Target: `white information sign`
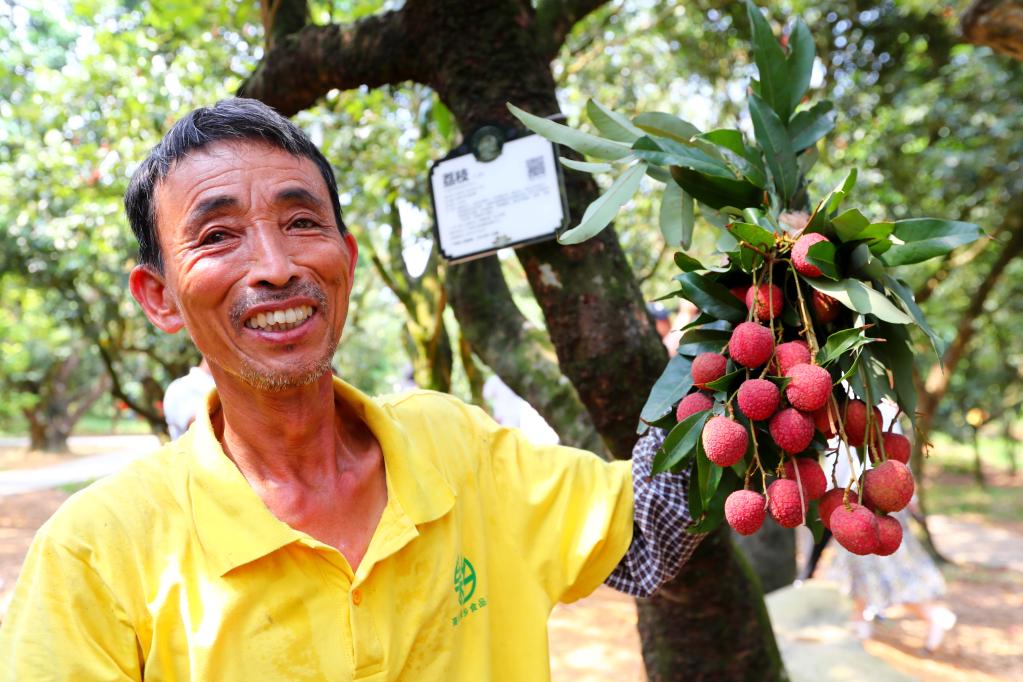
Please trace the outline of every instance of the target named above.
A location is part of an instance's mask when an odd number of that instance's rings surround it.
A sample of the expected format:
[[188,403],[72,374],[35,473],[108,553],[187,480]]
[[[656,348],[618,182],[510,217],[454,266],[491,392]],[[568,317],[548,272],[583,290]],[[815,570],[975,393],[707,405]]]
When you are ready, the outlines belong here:
[[481,162],[470,153],[443,160],[433,165],[430,178],[440,252],[443,257],[452,261],[466,260],[487,255],[501,248],[553,238],[564,224],[567,214],[554,144],[537,134],[506,141],[500,155],[491,162]]

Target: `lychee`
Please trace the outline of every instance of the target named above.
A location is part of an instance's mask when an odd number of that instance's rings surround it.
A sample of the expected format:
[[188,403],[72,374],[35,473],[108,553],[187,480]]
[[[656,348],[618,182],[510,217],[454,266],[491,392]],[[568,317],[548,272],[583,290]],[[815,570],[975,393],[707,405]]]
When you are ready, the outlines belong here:
[[879,545],[874,554],[882,556],[888,556],[895,552],[901,544],[903,536],[902,526],[896,518],[886,515],[877,517],[879,529]]
[[[867,425],[867,412],[865,403],[860,400],[850,400],[845,406],[843,417],[844,429],[849,445],[856,447],[862,447],[865,440]],[[881,413],[875,405],[873,412],[872,428],[877,428],[881,421]]]
[[775,356],[774,369],[779,376],[784,376],[788,369],[797,364],[804,363],[810,363],[811,359],[809,348],[806,342],[801,340],[796,340],[783,343],[778,345],[775,349]]
[[751,535],[761,528],[765,517],[766,500],[763,495],[751,490],[738,490],[733,492],[726,498],[724,508],[725,517],[728,523],[734,530],[742,535]]
[[762,284],[755,286],[751,286],[747,292],[745,301],[748,308],[753,310],[756,317],[764,321],[781,316],[784,301],[781,289],[774,284]]
[[816,233],[810,233],[802,236],[796,241],[791,250],[791,257],[794,268],[801,274],[808,277],[819,277],[823,274],[818,267],[809,262],[808,257],[808,252],[811,246],[818,243],[829,241],[822,234]]
[[779,479],[771,483],[767,490],[768,502],[768,509],[773,519],[781,526],[787,528],[794,528],[804,522],[809,500],[805,494],[801,495],[799,487],[794,480]]
[[836,433],[835,427],[833,424],[833,417],[829,419],[828,413],[832,408],[827,403],[824,407],[814,412],[812,416],[817,430],[823,434],[825,438],[829,440],[835,437]]
[[796,468],[798,465],[798,481],[803,487],[805,495],[811,500],[818,500],[824,495],[827,488],[827,480],[824,472],[816,458],[800,457],[784,462],[785,474],[787,479],[797,481]]
[[812,412],[825,406],[830,396],[832,385],[831,377],[827,370],[819,366],[804,363],[800,363],[789,368],[785,375],[792,379],[786,388],[786,396],[792,406],[802,411]]
[[679,403],[676,410],[676,419],[680,422],[692,415],[702,411],[711,409],[713,405],[713,400],[705,394],[700,392],[696,392],[685,396]]
[[801,452],[809,446],[813,438],[814,432],[814,425],[810,416],[793,408],[787,408],[780,411],[773,416],[769,424],[769,431],[772,437],[781,449],[790,454],[796,454]]
[[890,459],[872,469],[868,470],[864,477],[864,500],[876,509],[886,512],[894,512],[903,509],[909,502],[915,490],[915,485],[912,474],[906,465],[898,461]]
[[761,366],[772,356],[774,349],[773,335],[770,329],[754,322],[743,322],[736,326],[730,338],[728,345],[729,354],[735,362],[745,367],[750,368]]
[[706,424],[702,433],[702,442],[705,453],[710,461],[723,467],[731,466],[743,458],[748,444],[748,435],[746,429],[740,424],[724,416],[714,416]]
[[821,521],[825,528],[830,529],[830,516],[843,502],[844,497],[846,490],[841,488],[833,488],[825,493],[819,502],[818,509]]
[[908,464],[911,453],[911,445],[909,439],[904,435],[888,431],[882,434],[882,439],[884,451],[887,458],[893,460],[898,461],[904,464]]
[[830,516],[830,528],[835,538],[839,544],[852,553],[859,555],[867,555],[875,552],[880,544],[879,527],[875,515],[865,507],[855,502],[848,505],[839,505]]
[[818,322],[825,324],[829,323],[835,320],[841,312],[842,304],[836,299],[819,291],[813,290],[811,300],[811,305],[814,311],[815,317]]
[[693,361],[691,367],[691,371],[694,385],[701,389],[709,390],[706,384],[715,381],[726,374],[727,359],[722,355],[718,353],[707,352],[696,356]]
[[778,408],[780,401],[780,393],[777,387],[773,382],[763,379],[748,379],[742,383],[737,392],[738,405],[743,414],[751,420],[760,421],[769,418]]

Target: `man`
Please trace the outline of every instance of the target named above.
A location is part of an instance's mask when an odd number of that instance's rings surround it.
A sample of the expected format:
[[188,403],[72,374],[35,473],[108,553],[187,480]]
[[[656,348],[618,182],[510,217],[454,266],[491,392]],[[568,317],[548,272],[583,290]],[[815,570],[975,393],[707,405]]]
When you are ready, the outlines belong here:
[[187,433],[157,454],[77,494],[40,530],[26,561],[0,640],[0,663],[6,680],[541,680],[548,677],[546,620],[553,603],[581,598],[604,581],[634,594],[648,594],[674,573],[696,541],[685,533],[684,478],[648,477],[656,436],[637,447],[635,489],[628,463],[606,464],[591,454],[556,446],[539,447],[450,396],[420,391],[374,400],[332,376],[330,362],[344,325],[357,255],[356,241],[343,225],[330,164],[298,129],[259,102],[237,99],[194,111],[176,124],[134,175],[124,202],[141,250],[129,286],[151,322],[167,333],[186,329],[208,362],[217,387]]
[[164,392],[163,409],[171,440],[180,438],[195,419],[199,411],[205,408],[205,397],[215,386],[208,364],[204,358],[198,366],[191,368],[187,374],[172,381]]

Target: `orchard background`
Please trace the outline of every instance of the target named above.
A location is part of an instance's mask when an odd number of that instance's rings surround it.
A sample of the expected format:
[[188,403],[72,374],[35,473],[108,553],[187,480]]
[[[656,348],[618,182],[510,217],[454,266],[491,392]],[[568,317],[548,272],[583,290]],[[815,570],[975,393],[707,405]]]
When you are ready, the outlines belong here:
[[[0,387],[0,426],[7,439],[1,465],[9,469],[56,464],[84,453],[71,434],[164,431],[160,402],[164,387],[198,360],[186,337],[161,337],[140,316],[124,285],[135,252],[119,201],[129,174],[171,121],[195,106],[238,93],[263,99],[309,130],[336,166],[345,214],[363,249],[352,312],[335,364],[346,378],[369,392],[389,392],[411,371],[417,384],[482,403],[482,382],[493,372],[535,407],[568,443],[627,458],[647,396],[668,361],[645,304],[663,295],[675,248],[657,231],[660,191],[644,179],[612,227],[578,245],[541,244],[454,267],[440,262],[431,238],[426,169],[482,121],[514,122],[506,102],[544,117],[562,111],[570,126],[595,133],[585,106],[592,98],[614,112],[668,111],[702,128],[753,129],[745,110],[750,79],[756,75],[746,8],[741,3],[572,0],[267,1],[201,3],[80,0],[53,4],[17,2],[0,6],[0,252]],[[1023,402],[1022,341],[1017,333],[1023,249],[1023,85],[1018,32],[1013,39],[1012,1],[934,4],[907,0],[900,2],[773,2],[764,20],[782,40],[795,15],[804,18],[817,51],[808,85],[811,98],[825,92],[834,105],[835,127],[820,144],[810,193],[820,197],[858,167],[855,197],[864,214],[892,221],[927,215],[977,224],[982,237],[904,273],[905,281],[939,341],[937,358],[926,335],[911,332],[916,420],[933,445],[930,459],[917,453],[915,471],[925,511],[945,516],[968,512],[1000,527],[1020,527],[1017,427]],[[762,679],[783,674],[763,615],[760,586],[749,578],[721,526],[663,599],[642,604],[639,621],[647,673],[656,679]],[[610,185],[611,178],[568,171],[569,205],[577,216]],[[701,261],[714,251],[713,231],[698,215],[689,254]]]

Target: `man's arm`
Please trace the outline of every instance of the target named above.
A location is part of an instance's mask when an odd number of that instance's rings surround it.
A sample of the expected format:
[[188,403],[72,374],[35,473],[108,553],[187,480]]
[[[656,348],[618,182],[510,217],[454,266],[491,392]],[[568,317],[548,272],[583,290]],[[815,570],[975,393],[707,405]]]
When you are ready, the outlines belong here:
[[13,682],[53,680],[114,680],[126,682],[143,679],[137,638],[129,618],[102,577],[97,574],[88,561],[49,536],[45,525],[36,536],[25,562],[8,611],[0,628],[0,682]]
[[652,428],[634,446],[632,461],[634,508],[634,535],[628,551],[604,583],[631,596],[648,597],[655,593],[660,586],[674,578],[705,536],[689,534],[685,530],[692,522],[688,509],[689,473],[651,475],[653,457],[663,442],[666,434],[662,429]]

